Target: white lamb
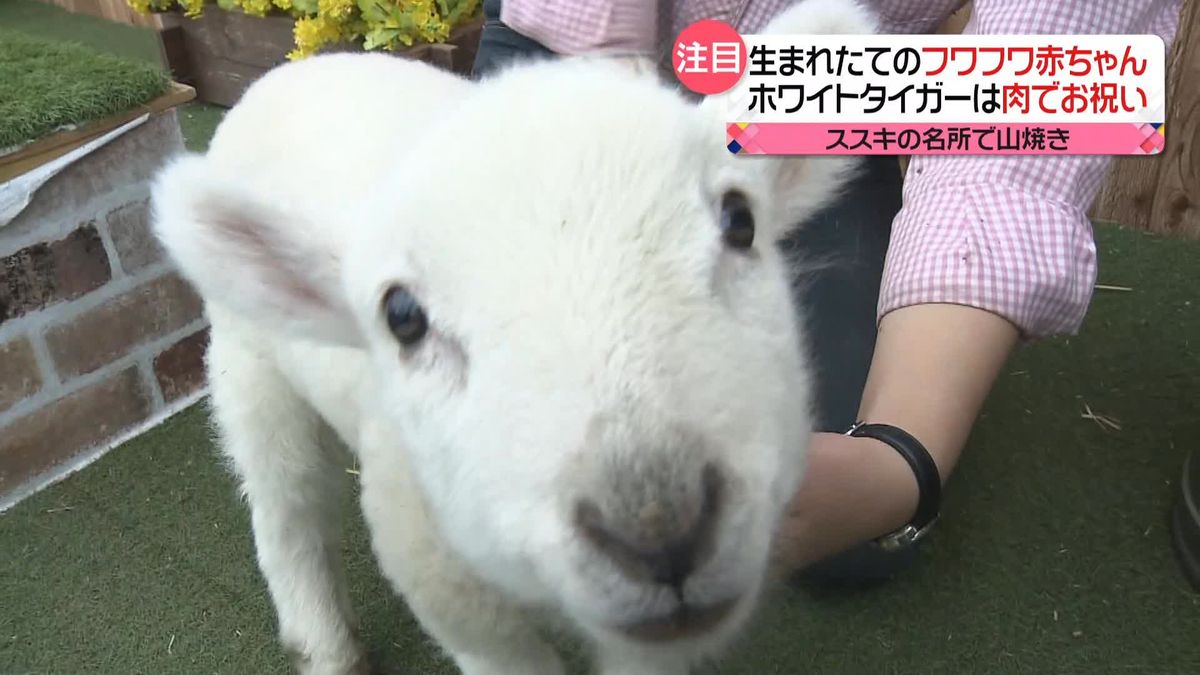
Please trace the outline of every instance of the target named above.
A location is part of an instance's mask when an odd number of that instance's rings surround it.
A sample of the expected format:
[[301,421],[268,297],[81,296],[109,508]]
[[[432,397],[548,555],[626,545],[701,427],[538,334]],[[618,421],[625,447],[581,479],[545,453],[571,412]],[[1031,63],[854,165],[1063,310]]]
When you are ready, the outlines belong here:
[[[656,80],[603,62],[577,59],[525,65],[483,82],[471,82],[421,64],[386,55],[321,56],[278,68],[254,84],[222,123],[206,155],[180,157],[164,168],[153,190],[155,231],[184,274],[204,297],[212,327],[208,373],[222,446],[249,502],[259,564],[277,611],[281,639],[303,674],[362,673],[369,669],[339,566],[339,487],[346,480],[337,439],[354,451],[360,469],[361,501],[380,568],[425,628],[467,675],[561,673],[564,663],[539,632],[542,617],[556,617],[588,640],[604,673],[682,673],[723,649],[752,615],[765,577],[774,529],[801,476],[810,428],[808,374],[784,263],[773,244],[786,228],[828,202],[854,162],[839,158],[736,158],[724,146],[722,115]],[[769,27],[775,33],[868,33],[874,19],[849,1],[807,0]]]

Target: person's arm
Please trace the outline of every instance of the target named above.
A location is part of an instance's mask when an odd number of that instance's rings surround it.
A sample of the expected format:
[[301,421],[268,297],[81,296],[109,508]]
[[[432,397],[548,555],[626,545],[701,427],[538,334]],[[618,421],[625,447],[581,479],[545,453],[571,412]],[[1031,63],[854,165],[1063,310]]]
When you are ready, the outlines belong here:
[[[1018,338],[1018,330],[1010,321],[990,312],[970,307],[944,304],[919,304],[896,310],[883,318],[859,416],[863,420],[893,424],[918,437],[937,463],[943,480],[952,472],[984,400]],[[894,530],[908,522],[917,507],[917,485],[908,464],[893,448],[875,440],[821,432],[813,439],[806,478],[781,532],[780,557],[789,568],[801,567]]]
[[[1096,254],[1087,212],[1111,160],[1106,157],[916,157],[912,160],[906,176],[905,204],[895,222],[881,291],[878,339],[860,410],[860,420],[899,426],[920,440],[934,457],[944,483],[954,469],[979,412],[1010,352],[1021,341],[1077,332],[1087,310],[1096,278]],[[910,468],[895,450],[878,441],[823,433],[813,439],[808,475],[779,534],[779,562],[791,568],[801,567],[897,529],[910,519],[917,504],[917,486]],[[1051,4],[1024,0],[977,0],[966,34],[1107,33],[1157,33],[1172,43],[1181,1],[1095,0]]]

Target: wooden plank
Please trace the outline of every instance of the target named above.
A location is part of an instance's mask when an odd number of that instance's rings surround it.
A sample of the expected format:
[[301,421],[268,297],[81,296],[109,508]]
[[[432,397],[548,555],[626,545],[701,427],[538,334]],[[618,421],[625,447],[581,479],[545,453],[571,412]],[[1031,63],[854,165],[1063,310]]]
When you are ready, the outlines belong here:
[[48,4],[52,4],[72,13],[83,14],[116,22],[135,26],[156,28],[160,27],[160,21],[158,15],[142,15],[134,10],[123,0],[41,0]]
[[472,71],[482,35],[483,23],[481,19],[460,26],[452,35],[450,41],[456,48],[454,56],[455,60],[454,72],[468,76]]
[[58,132],[29,144],[14,152],[0,156],[0,184],[62,156],[96,138],[131,121],[144,114],[157,114],[195,99],[195,90],[191,87],[174,82],[168,92],[145,104],[116,115],[90,123],[74,130]]
[[[286,16],[254,17],[238,11],[224,11],[210,4],[199,18],[191,19],[172,13],[172,24],[181,31],[182,43],[174,64],[187,73],[188,82],[196,88],[198,99],[231,108],[240,98],[245,89],[267,71],[286,62],[286,54],[294,47],[293,32],[294,20]],[[159,35],[165,40],[170,39],[170,34],[165,31]],[[165,43],[162,48],[165,53],[168,47]]]
[[195,19],[182,18],[178,24],[183,28],[188,51],[192,54],[193,64],[197,66],[204,58],[211,57],[262,69],[269,69],[286,62],[286,54],[294,48],[293,26],[294,21],[291,17],[279,15],[260,17],[251,16],[239,11],[224,11],[213,5],[207,5],[203,14]]
[[421,44],[402,51],[392,52],[395,56],[402,58],[410,58],[430,63],[435,66],[455,73],[468,74],[472,69],[482,32],[482,21],[477,21],[459,26],[444,43]]
[[1152,231],[1200,240],[1200,1],[1190,0],[1182,16],[1178,42],[1171,65],[1173,85],[1169,88],[1168,121],[1166,128],[1167,146],[1160,157],[1159,180],[1153,198],[1150,225]]
[[194,84],[194,76],[186,45],[186,38],[182,26],[174,25],[159,29],[159,35],[160,59],[163,66],[175,81],[187,84]]
[[439,68],[449,71],[454,71],[455,61],[455,53],[457,49],[454,45],[446,44],[435,44],[427,47],[424,60]]
[[1200,90],[1196,83],[1200,81],[1200,1],[1185,0],[1178,30],[1168,63],[1166,146],[1160,155],[1144,157],[1122,157],[1116,159],[1089,215],[1096,220],[1113,222],[1157,233],[1190,238],[1200,238],[1200,152],[1197,148],[1200,138]]
[[209,103],[226,107],[233,107],[252,83],[266,73],[269,69],[219,57],[207,52],[191,51],[188,56],[192,64],[193,83],[198,93],[198,97]]
[[[225,11],[209,4],[199,19],[187,19],[174,11],[163,14],[165,29],[160,32],[160,52],[177,79],[194,85],[200,100],[228,107],[234,106],[247,88],[267,71],[287,62],[286,55],[294,48],[293,19],[285,16],[253,17],[238,11]],[[435,66],[463,74],[470,73],[482,30],[482,19],[457,27],[446,43],[417,45],[409,49],[386,53],[401,58],[411,58],[431,63]],[[357,44],[339,44],[326,47],[323,52],[363,51]]]
[[[1088,215],[1093,220],[1118,223],[1129,227],[1150,230],[1152,205],[1160,173],[1162,155],[1139,157],[1119,157],[1115,158]],[[1168,133],[1168,145],[1172,142]],[[1172,125],[1168,124],[1169,132]]]

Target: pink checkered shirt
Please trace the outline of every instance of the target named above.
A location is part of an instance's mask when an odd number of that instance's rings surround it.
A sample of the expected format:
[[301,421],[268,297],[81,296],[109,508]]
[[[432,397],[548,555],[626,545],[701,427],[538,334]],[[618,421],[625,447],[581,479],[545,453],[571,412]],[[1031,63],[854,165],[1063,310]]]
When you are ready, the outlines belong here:
[[[903,207],[894,222],[878,308],[879,317],[900,307],[925,303],[951,303],[982,308],[1011,320],[1029,340],[1077,332],[1087,311],[1095,284],[1097,256],[1091,224],[1087,214],[1111,162],[1109,157],[914,157],[905,178]],[[702,18],[722,19],[744,33],[754,33],[795,0],[711,0],[656,2],[645,0],[503,0],[501,21],[560,54],[602,53],[659,57],[685,26]],[[1158,34],[1170,46],[1177,30],[1182,0],[976,0],[966,34]],[[933,33],[965,0],[864,0],[882,19],[884,33]],[[670,14],[659,18],[659,7]]]

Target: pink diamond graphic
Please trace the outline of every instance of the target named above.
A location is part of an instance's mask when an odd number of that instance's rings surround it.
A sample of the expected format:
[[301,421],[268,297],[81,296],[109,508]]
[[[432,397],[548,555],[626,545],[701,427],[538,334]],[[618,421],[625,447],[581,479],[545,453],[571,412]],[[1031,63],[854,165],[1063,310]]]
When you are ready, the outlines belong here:
[[757,142],[748,139],[744,142],[740,141],[743,145],[744,151],[748,154],[763,154],[763,151],[761,147]]

